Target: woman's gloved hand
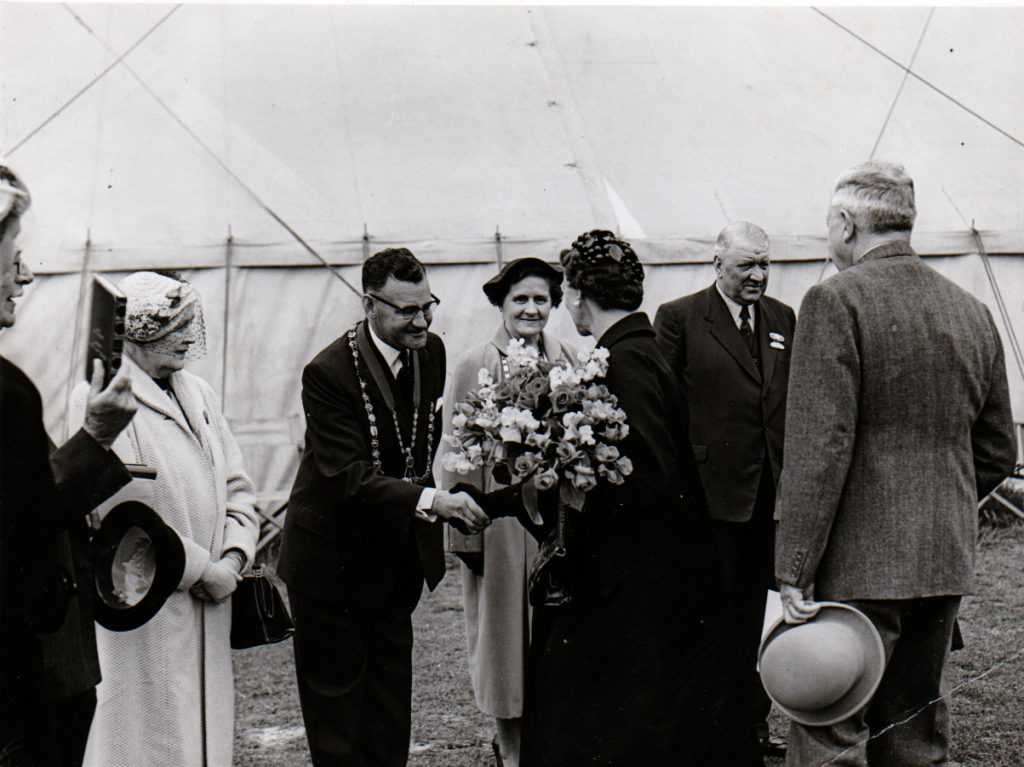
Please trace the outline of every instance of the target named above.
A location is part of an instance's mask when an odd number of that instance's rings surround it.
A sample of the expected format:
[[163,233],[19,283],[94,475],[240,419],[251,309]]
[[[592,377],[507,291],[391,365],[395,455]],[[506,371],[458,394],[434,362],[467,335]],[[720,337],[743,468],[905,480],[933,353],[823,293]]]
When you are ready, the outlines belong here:
[[459,483],[452,488],[451,492],[467,492],[491,520],[504,517],[517,517],[522,508],[520,485],[507,486],[488,493],[483,492],[475,486],[465,483]]
[[241,555],[231,550],[220,561],[208,563],[199,580],[190,590],[193,596],[202,600],[221,603],[227,600],[236,589],[242,578],[241,573],[244,561]]

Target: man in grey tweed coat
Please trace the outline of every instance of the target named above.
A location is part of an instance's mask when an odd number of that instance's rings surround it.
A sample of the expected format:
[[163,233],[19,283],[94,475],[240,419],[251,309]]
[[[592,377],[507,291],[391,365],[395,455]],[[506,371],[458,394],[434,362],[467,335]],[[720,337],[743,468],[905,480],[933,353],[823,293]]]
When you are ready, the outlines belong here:
[[[884,642],[887,666],[872,703],[856,715],[831,727],[791,726],[787,765],[868,765],[889,767],[948,763],[948,712],[944,702],[926,705],[937,699],[961,596],[973,590],[978,499],[990,492],[1014,466],[1015,449],[1002,342],[985,305],[923,263],[909,245],[915,210],[913,182],[898,165],[866,162],[847,171],[836,184],[828,214],[830,256],[841,273],[811,288],[802,301],[790,372],[783,469],[777,506],[776,572],[787,622],[803,622],[818,612],[815,600],[841,601],[857,607],[873,621]],[[923,708],[919,713],[868,742],[868,735]]]

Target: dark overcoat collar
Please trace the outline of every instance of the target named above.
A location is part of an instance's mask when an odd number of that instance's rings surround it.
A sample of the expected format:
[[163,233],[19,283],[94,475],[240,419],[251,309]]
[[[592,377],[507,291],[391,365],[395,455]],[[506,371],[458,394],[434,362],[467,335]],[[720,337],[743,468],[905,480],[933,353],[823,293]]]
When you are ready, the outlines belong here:
[[596,344],[601,347],[608,348],[629,336],[638,335],[655,335],[648,316],[642,310],[630,314],[619,320],[606,330]]

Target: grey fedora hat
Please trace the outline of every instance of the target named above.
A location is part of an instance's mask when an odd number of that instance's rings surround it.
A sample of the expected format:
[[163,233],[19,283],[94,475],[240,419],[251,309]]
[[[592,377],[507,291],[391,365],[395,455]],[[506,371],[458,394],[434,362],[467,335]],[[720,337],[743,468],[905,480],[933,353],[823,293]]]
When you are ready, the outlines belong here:
[[827,726],[849,718],[867,705],[880,683],[885,667],[885,651],[880,635],[870,620],[863,613],[851,606],[835,602],[822,602],[820,612],[808,622],[801,624],[787,624],[780,618],[766,634],[759,651],[760,676],[766,691],[782,712],[798,723],[811,726]]

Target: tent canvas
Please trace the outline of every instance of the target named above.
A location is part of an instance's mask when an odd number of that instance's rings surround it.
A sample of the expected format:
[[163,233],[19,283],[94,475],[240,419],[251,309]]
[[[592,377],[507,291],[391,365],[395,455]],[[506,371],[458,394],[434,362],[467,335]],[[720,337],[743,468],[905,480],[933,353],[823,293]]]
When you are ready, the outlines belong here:
[[[39,382],[52,435],[62,438],[68,391],[80,376],[84,302],[90,273],[119,276],[139,268],[182,268],[204,296],[209,355],[191,367],[220,391],[260,489],[281,494],[289,487],[302,431],[298,378],[303,364],[361,315],[356,293],[361,260],[386,244],[405,244],[429,264],[432,289],[443,299],[433,327],[445,337],[450,356],[490,335],[498,315],[477,289],[501,261],[528,254],[552,260],[578,232],[601,225],[631,238],[648,267],[646,310],[711,283],[710,252],[716,232],[729,220],[752,220],[770,232],[774,263],[769,293],[797,307],[808,286],[834,272],[825,262],[825,208],[831,183],[843,168],[871,156],[903,162],[915,179],[919,214],[913,242],[929,263],[990,305],[1004,335],[1016,418],[1024,421],[1024,383],[992,285],[998,285],[1011,325],[1024,329],[1024,114],[1018,96],[1024,9],[441,7],[0,4],[0,151],[28,182],[35,197],[20,244],[39,277],[19,306],[18,328],[0,336],[0,349]],[[571,321],[559,309],[551,328],[572,338]],[[990,280],[972,226],[990,257]]]

